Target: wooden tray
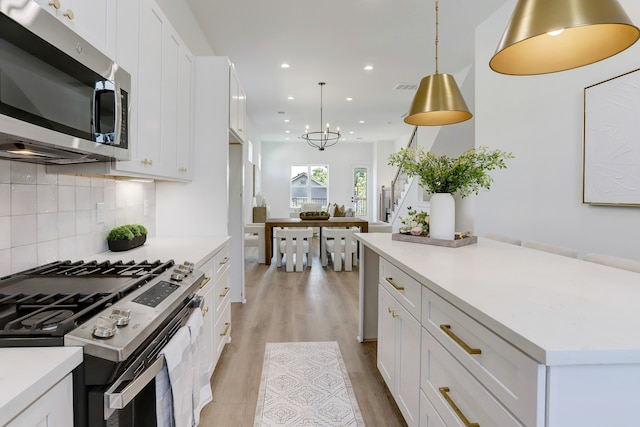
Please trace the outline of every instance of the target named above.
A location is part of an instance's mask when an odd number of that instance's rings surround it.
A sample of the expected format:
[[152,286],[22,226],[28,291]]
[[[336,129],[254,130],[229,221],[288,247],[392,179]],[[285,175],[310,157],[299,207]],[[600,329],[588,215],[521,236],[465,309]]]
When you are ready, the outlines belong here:
[[398,233],[394,233],[392,236],[392,240],[424,244],[447,247],[456,248],[472,244],[477,243],[477,236],[466,237],[461,239],[453,240],[436,239],[428,237],[411,235]]

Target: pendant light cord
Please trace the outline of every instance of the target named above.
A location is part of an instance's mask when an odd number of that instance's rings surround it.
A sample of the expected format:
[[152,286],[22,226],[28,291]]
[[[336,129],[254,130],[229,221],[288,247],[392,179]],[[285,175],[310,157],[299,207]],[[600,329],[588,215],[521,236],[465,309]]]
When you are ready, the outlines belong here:
[[439,23],[438,16],[439,7],[438,4],[438,0],[436,0],[435,3],[435,30],[436,28],[435,35],[435,74],[438,74],[438,47],[439,43],[438,32]]

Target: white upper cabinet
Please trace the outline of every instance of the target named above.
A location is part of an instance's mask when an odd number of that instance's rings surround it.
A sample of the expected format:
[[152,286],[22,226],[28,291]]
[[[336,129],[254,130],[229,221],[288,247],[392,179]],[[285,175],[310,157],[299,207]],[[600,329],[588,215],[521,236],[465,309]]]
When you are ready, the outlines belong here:
[[55,16],[88,42],[111,58],[115,57],[116,43],[116,2],[111,0],[35,0],[45,10]]
[[235,67],[232,63],[230,67],[229,98],[229,127],[232,132],[230,135],[232,139],[238,139],[234,142],[245,142],[246,138],[246,96],[238,78]]
[[[113,173],[132,174],[172,180],[192,180],[193,146],[192,128],[193,96],[193,57],[157,4],[152,0],[140,0],[137,14],[128,4],[123,7],[123,35],[118,37],[118,61],[125,69],[132,68],[132,89],[134,101],[130,113],[130,123],[134,129],[130,131],[131,161],[115,163]],[[132,25],[131,20],[134,13],[140,24]],[[119,33],[121,26],[119,13],[118,27]]]

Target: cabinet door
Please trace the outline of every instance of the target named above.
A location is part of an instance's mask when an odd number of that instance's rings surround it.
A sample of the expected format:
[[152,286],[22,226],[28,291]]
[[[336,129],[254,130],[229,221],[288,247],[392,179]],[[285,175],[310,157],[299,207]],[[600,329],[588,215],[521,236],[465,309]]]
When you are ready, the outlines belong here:
[[72,375],[69,374],[36,400],[5,426],[10,427],[41,426],[73,426],[73,394]]
[[229,127],[238,138],[238,142],[244,142],[245,136],[245,124],[246,98],[236,72],[235,67],[231,64],[229,80],[230,89],[229,110]]
[[193,146],[194,142],[192,133],[193,125],[192,119],[193,115],[193,74],[194,70],[193,57],[186,47],[182,46],[180,52],[178,71],[177,130],[177,151],[176,155],[177,163],[177,174],[179,178],[192,179],[193,175]]
[[105,0],[60,0],[56,3],[49,0],[35,0],[44,10],[57,17],[57,18],[85,40],[111,58],[115,58],[116,42],[116,6],[113,1]]
[[203,331],[206,363],[208,368],[209,378],[212,376],[215,366],[214,349],[214,341],[213,337],[214,331],[214,309],[215,299],[213,282],[211,281],[211,277],[208,272],[206,280],[210,280],[202,289],[199,293],[203,299],[202,308],[201,306],[203,317]]
[[395,319],[396,313],[396,302],[382,286],[379,286],[378,303],[378,333],[377,356],[377,362],[378,368],[386,383],[390,391],[394,394],[396,385],[395,383],[396,343],[396,323]]
[[60,0],[62,16],[63,21],[86,40],[111,58],[115,57],[116,45],[116,11],[115,2],[108,0]]
[[397,354],[396,373],[396,401],[407,422],[408,426],[417,426],[419,422],[420,357],[421,344],[421,327],[418,321],[410,315],[408,311],[398,304],[396,311],[397,334],[396,339]]
[[162,54],[163,26],[167,24],[164,16],[157,5],[152,0],[142,0],[140,7],[140,18],[138,70],[138,115],[136,143],[132,145],[132,159],[128,162],[117,162],[117,169],[121,169],[126,171],[152,174],[156,173],[160,165],[160,151],[162,108]]
[[162,80],[161,131],[160,170],[163,175],[172,176],[177,173],[177,142],[178,138],[177,131],[178,72],[180,54],[181,42],[176,33],[165,26],[162,45]]

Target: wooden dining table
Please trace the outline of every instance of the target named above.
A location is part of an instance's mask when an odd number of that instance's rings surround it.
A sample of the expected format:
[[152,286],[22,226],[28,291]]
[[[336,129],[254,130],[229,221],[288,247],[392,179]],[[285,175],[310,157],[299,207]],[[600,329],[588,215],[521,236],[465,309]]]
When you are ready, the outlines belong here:
[[362,218],[350,217],[331,217],[327,219],[322,220],[318,219],[307,219],[303,220],[299,218],[270,218],[265,221],[265,230],[264,234],[265,242],[265,264],[270,266],[272,257],[273,227],[320,227],[320,238],[322,231],[322,227],[359,227],[361,232],[365,233],[368,232],[368,221]]

